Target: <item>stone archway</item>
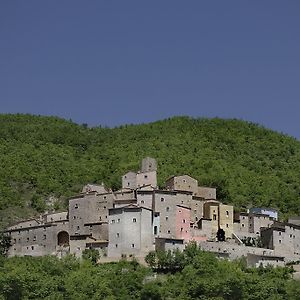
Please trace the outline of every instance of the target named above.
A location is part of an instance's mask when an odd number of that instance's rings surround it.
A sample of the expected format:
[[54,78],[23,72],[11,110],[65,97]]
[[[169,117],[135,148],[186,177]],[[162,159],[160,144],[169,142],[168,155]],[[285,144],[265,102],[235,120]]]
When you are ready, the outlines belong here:
[[57,245],[60,246],[69,246],[69,235],[66,231],[62,231],[58,233],[57,238]]

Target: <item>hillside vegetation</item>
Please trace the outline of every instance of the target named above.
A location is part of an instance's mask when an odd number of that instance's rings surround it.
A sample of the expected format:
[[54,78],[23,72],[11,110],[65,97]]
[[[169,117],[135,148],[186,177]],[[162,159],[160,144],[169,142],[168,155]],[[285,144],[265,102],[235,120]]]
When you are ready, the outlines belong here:
[[247,268],[244,260],[230,262],[226,260],[219,260],[211,253],[204,253],[191,244],[182,252],[168,253],[160,253],[160,270],[155,270],[157,274],[153,276],[151,269],[138,264],[136,260],[129,262],[122,260],[117,263],[96,264],[85,258],[81,262],[71,255],[61,259],[52,256],[38,257],[26,257],[0,258],[0,299],[62,299],[98,300],[102,299],[113,300],[120,299],[125,300],[129,299],[154,300],[166,299],[233,300],[299,300],[300,283],[292,279],[291,268]]
[[180,174],[187,174],[198,179],[199,184],[217,187],[219,199],[242,208],[257,205],[279,208],[283,215],[300,214],[300,143],[295,139],[264,128],[258,125],[238,120],[208,119],[194,119],[186,117],[177,117],[148,124],[136,125],[127,125],[116,128],[92,128],[55,117],[44,117],[28,115],[0,115],[0,217],[2,224],[46,209],[45,199],[52,195],[60,200],[55,204],[55,208],[64,207],[66,198],[78,192],[85,183],[103,183],[116,189],[121,185],[120,176],[129,170],[137,170],[141,159],[146,156],[157,158],[159,168],[158,173],[159,185],[163,186],[165,179],[171,175]]

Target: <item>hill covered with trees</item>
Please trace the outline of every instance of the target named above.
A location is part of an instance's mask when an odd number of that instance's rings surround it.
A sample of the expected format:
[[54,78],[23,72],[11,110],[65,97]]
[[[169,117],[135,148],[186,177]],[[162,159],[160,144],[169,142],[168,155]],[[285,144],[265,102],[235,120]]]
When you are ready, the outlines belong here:
[[89,127],[54,117],[44,117],[28,115],[0,115],[0,222],[4,227],[9,221],[29,216],[46,209],[45,199],[52,195],[58,199],[53,205],[58,209],[66,205],[67,197],[78,193],[85,183],[104,183],[115,190],[121,186],[120,176],[129,170],[137,170],[141,159],[147,155],[157,159],[159,168],[158,173],[159,185],[163,186],[165,179],[171,175],[187,174],[198,179],[200,185],[217,187],[218,199],[244,209],[249,206],[268,206],[280,209],[283,215],[300,214],[300,142],[293,138],[264,128],[258,125],[239,120],[207,119],[195,119],[187,117],[177,117],[142,125],[126,125],[115,128]]

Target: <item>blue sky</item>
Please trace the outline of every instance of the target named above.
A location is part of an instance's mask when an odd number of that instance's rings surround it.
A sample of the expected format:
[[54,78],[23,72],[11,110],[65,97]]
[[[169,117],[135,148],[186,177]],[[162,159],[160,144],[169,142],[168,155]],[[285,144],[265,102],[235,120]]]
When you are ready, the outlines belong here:
[[245,119],[300,138],[300,4],[299,0],[283,1],[272,0],[266,1],[178,1],[174,0],[156,1],[70,1],[11,1],[0,1],[0,113],[27,113],[60,116],[82,124],[114,126],[127,123],[148,122],[176,115],[187,115],[197,117],[217,117]]

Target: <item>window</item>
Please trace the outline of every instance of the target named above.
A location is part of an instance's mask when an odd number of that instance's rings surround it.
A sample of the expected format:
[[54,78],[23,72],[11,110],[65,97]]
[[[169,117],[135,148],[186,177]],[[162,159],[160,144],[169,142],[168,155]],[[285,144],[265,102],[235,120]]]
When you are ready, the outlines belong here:
[[246,225],[242,224],[242,228],[243,227]]
[[184,223],[186,223],[186,220],[184,219],[181,221]]
[[31,246],[31,249],[34,250],[34,246]]
[[111,219],[111,224],[114,224],[115,222],[114,218],[112,221]]
[[118,237],[121,235],[118,233],[115,235]]
[[73,216],[73,219],[76,219],[76,216]]
[[168,230],[167,233],[170,234],[170,230]]
[[164,198],[162,196],[161,201],[162,202],[164,202]]
[[[169,207],[166,207],[166,208],[167,213],[170,209]],[[179,212],[181,212],[180,210]]]
[[281,236],[281,232],[279,232],[279,236]]
[[33,241],[36,241],[36,236],[34,236],[33,239]]
[[137,222],[136,218],[133,218],[133,223],[136,223]]
[[118,244],[115,244],[115,247],[118,248]]
[[46,235],[43,235],[43,239],[46,240]]
[[144,175],[144,179],[147,179],[148,177],[148,175]]
[[92,230],[93,228],[92,224],[91,226],[90,224],[89,229]]
[[166,221],[168,221],[168,216],[165,217]]
[[154,226],[154,235],[158,234],[157,233],[157,226]]
[[229,217],[229,211],[226,211],[226,216]]
[[183,229],[183,228],[181,228],[180,230],[182,233]]
[[135,244],[132,244],[131,247],[134,248],[135,248]]
[[78,204],[75,204],[74,208],[77,209],[79,207]]
[[198,217],[196,215],[195,220],[198,221]]
[[79,228],[81,227],[77,226],[77,230],[81,229]]
[[117,219],[117,222],[120,223],[120,219]]
[[282,241],[280,239],[279,241],[280,245]]
[[106,199],[106,196],[102,197],[105,199]]
[[141,204],[144,204],[144,200],[143,201],[142,199]]
[[213,220],[216,220],[217,218],[216,214],[213,214]]
[[226,224],[226,228],[230,227],[228,226],[230,225]]
[[130,184],[131,183],[127,182],[127,186],[130,186]]
[[27,242],[29,242],[29,237],[27,237]]

